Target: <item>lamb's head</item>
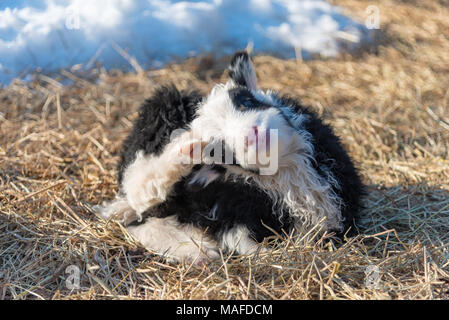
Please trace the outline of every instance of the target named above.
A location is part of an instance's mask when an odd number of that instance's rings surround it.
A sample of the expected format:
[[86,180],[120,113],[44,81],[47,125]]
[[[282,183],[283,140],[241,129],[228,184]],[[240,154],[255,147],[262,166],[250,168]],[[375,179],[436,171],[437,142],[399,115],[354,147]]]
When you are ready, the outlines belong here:
[[[294,126],[289,118],[289,112],[287,107],[281,105],[275,93],[271,91],[263,91],[258,88],[255,71],[250,58],[246,52],[238,52],[234,56],[229,67],[230,78],[226,84],[217,84],[198,109],[198,116],[191,124],[192,131],[201,135],[201,139],[211,142],[210,146],[213,151],[213,158],[215,163],[223,160],[225,164],[235,163],[244,169],[267,175],[276,173],[284,157],[300,148],[298,137]],[[216,148],[220,145],[225,145],[224,149]],[[225,151],[217,154],[217,150]],[[206,148],[206,154],[211,151]]]

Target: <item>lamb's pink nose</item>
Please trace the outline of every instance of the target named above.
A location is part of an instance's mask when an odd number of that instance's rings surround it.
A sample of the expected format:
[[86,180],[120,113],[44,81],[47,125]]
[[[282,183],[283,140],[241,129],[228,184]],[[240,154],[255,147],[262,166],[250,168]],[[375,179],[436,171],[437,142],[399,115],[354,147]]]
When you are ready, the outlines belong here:
[[269,149],[270,143],[270,141],[269,130],[265,130],[259,131],[258,127],[254,125],[245,139],[245,147],[249,148],[247,147],[255,146],[256,148],[257,149],[265,147],[265,149]]

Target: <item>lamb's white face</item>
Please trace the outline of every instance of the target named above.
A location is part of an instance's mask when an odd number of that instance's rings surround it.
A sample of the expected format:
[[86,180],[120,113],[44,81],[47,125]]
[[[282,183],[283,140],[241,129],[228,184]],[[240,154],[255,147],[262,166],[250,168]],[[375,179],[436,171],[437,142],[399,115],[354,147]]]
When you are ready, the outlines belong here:
[[[203,152],[208,156],[213,149],[213,162],[220,162],[226,164],[239,164],[242,168],[264,174],[273,174],[277,172],[280,160],[295,149],[296,139],[295,130],[285,118],[283,108],[276,99],[276,95],[269,91],[265,92],[257,88],[257,83],[251,62],[247,56],[243,56],[241,60],[233,61],[230,68],[231,72],[231,79],[225,84],[219,84],[214,87],[209,95],[199,108],[197,117],[191,124],[192,131],[199,135],[202,140],[208,142],[210,147]],[[225,147],[221,151],[220,144]]]
[[[295,131],[286,121],[273,95],[257,90],[251,90],[245,87],[236,85],[232,80],[225,85],[216,85],[198,111],[198,117],[190,124],[193,131],[200,134],[203,141],[215,142],[209,145],[213,150],[214,162],[224,161],[225,164],[237,164],[246,169],[273,175],[277,171],[280,158],[289,152],[291,141]],[[225,147],[220,149],[220,144]],[[205,150],[207,155],[209,150]]]

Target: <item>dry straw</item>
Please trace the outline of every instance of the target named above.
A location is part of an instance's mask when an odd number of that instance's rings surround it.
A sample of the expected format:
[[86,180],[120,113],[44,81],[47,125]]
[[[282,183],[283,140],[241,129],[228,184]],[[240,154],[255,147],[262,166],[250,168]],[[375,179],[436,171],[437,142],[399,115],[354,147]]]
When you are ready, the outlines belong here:
[[[255,62],[261,86],[297,96],[318,111],[333,125],[357,163],[369,190],[359,227],[361,234],[339,245],[317,238],[317,228],[294,241],[287,236],[270,251],[253,257],[232,257],[224,254],[221,260],[201,269],[187,265],[169,265],[161,258],[142,249],[118,222],[97,220],[89,206],[113,198],[117,190],[115,171],[121,142],[129,131],[139,105],[155,86],[172,81],[182,88],[198,88],[206,93],[216,81],[224,79],[225,61],[205,57],[174,64],[160,70],[132,73],[108,72],[98,68],[84,74],[75,68],[51,77],[41,76],[31,83],[16,81],[0,91],[0,299],[182,299],[437,299],[449,297],[449,19],[449,10],[445,1],[382,1],[375,2],[381,11],[382,44],[373,52],[342,56],[334,60],[287,61],[265,56],[256,57]],[[372,1],[341,0],[331,2],[345,6],[348,13],[363,21],[365,9]],[[68,289],[66,267],[76,265],[81,270],[80,289]],[[61,85],[69,80],[73,83],[68,86]]]

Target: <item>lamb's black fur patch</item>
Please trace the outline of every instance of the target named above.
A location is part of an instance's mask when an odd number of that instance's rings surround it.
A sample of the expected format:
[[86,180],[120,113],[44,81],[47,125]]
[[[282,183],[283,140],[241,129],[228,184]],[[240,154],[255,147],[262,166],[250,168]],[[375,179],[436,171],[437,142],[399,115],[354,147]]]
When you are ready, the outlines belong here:
[[[191,174],[181,181],[175,184],[174,190],[171,195],[167,200],[149,213],[153,216],[156,211],[159,217],[163,217],[175,215],[181,223],[192,223],[204,230],[211,236],[217,240],[219,240],[222,234],[234,227],[240,225],[245,225],[248,229],[254,239],[260,242],[266,237],[274,235],[266,226],[268,226],[281,234],[283,229],[289,230],[291,226],[291,222],[288,217],[288,214],[283,214],[284,219],[280,219],[272,213],[273,203],[262,190],[256,188],[248,184],[240,184],[218,180],[211,183],[207,186],[198,191],[190,189],[187,185]],[[210,215],[213,211],[213,217]]]
[[231,61],[228,69],[230,78],[237,84],[244,87],[249,87],[247,82],[246,75],[242,72],[249,69],[243,65],[251,63],[250,62],[250,58],[247,52],[245,51],[241,51],[235,53]]
[[[203,165],[196,165],[190,175],[177,182],[167,200],[155,207],[149,209],[144,215],[163,217],[174,215],[182,223],[191,223],[207,231],[210,236],[218,240],[222,234],[231,228],[240,225],[246,226],[255,240],[260,241],[273,234],[268,228],[280,233],[284,230],[288,233],[294,225],[287,212],[282,212],[266,194],[255,186],[242,182],[227,182],[219,178],[200,190],[189,185],[189,181],[196,172],[201,169]],[[126,166],[133,161],[137,150],[144,150],[145,154],[159,154],[167,143],[172,131],[179,128],[186,128],[195,117],[196,106],[203,99],[198,94],[179,91],[173,86],[159,88],[142,106],[132,132],[125,141],[117,178],[121,182]],[[342,212],[346,229],[353,226],[353,222],[359,207],[363,186],[355,168],[337,136],[332,132],[331,128],[323,123],[314,112],[300,105],[300,103],[288,97],[279,97],[283,104],[291,106],[296,113],[304,113],[308,115],[306,129],[313,135],[314,157],[314,168],[322,176],[328,180],[327,171],[330,171],[339,183],[339,188],[334,188],[335,193],[342,199]],[[227,170],[223,167],[216,165],[208,168],[222,174]]]
[[237,108],[237,110],[241,111],[256,110],[260,110],[269,108],[270,106],[263,103],[257,100],[250,91],[250,90],[245,87],[239,87],[229,90],[229,95],[234,104]]
[[152,154],[159,155],[162,151],[163,147],[169,142],[171,133],[177,129],[184,129],[194,118],[197,107],[202,98],[197,92],[178,91],[174,85],[162,87],[155,91],[152,97],[146,100],[140,108],[138,117],[135,122],[131,133],[124,142],[121,155],[121,159],[118,168],[118,183],[121,184],[125,168],[135,160],[137,150],[142,150],[147,154]]

